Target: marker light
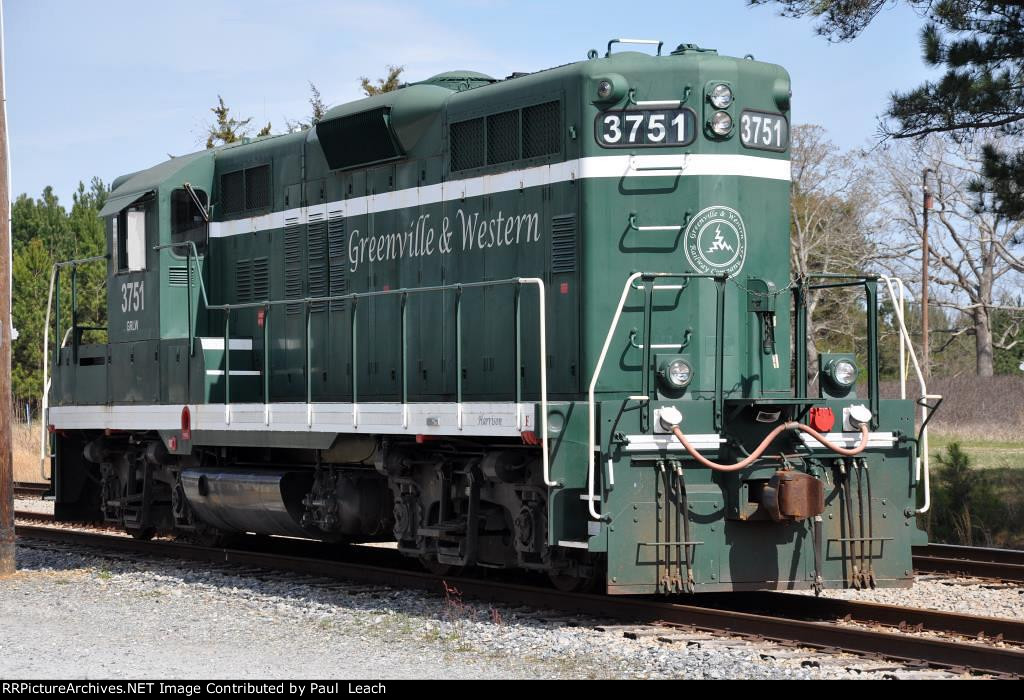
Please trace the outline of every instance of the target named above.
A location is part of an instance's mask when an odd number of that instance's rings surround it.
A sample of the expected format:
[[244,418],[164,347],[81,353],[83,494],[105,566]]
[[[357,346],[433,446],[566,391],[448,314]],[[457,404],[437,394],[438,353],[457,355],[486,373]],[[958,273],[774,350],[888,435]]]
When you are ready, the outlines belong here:
[[601,80],[598,85],[597,90],[597,94],[600,99],[606,99],[610,97],[614,88],[612,82],[608,80]]
[[717,109],[725,109],[732,105],[733,99],[733,94],[731,89],[728,85],[722,84],[718,84],[709,92],[709,98],[713,106]]
[[719,136],[726,136],[731,132],[733,125],[733,121],[729,114],[722,111],[718,111],[712,116],[711,123],[711,128],[712,132]]

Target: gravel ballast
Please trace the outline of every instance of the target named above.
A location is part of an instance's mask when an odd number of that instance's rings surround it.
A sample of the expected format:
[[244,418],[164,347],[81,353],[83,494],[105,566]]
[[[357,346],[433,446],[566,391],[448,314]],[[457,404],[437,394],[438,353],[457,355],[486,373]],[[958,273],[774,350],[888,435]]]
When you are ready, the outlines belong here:
[[0,676],[7,678],[726,678],[851,678],[908,677],[920,674],[882,662],[698,635],[668,644],[651,637],[630,641],[619,631],[597,631],[598,622],[559,614],[463,602],[457,597],[317,580],[264,572],[206,568],[176,561],[128,561],[88,553],[18,546],[19,573],[0,584]]
[[822,597],[877,603],[979,616],[998,617],[1024,620],[1024,586],[1008,583],[982,581],[978,579],[931,575],[916,576],[914,585],[910,589],[884,588],[861,590],[827,590],[822,592]]

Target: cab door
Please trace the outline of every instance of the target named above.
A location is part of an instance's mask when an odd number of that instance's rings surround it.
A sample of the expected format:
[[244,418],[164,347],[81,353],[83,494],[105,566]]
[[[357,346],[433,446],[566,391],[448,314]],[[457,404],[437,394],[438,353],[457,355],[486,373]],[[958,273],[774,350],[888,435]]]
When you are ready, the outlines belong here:
[[111,399],[116,403],[151,403],[159,400],[160,375],[159,368],[159,253],[153,249],[157,242],[158,219],[157,198],[152,191],[134,198],[121,209],[108,213],[109,248],[111,255],[108,289],[108,331],[112,363],[121,370],[109,374]]

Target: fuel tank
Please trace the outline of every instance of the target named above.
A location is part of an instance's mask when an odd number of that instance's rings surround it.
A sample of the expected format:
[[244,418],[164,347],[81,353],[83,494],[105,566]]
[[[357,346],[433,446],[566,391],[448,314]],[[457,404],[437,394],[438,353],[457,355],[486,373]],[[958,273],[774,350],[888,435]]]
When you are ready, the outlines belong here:
[[185,496],[198,519],[225,532],[277,535],[322,539],[325,534],[316,527],[302,527],[303,497],[312,489],[313,472],[289,470],[255,470],[219,468],[215,470],[207,469],[187,469],[181,473],[181,482]]
[[321,470],[221,468],[190,468],[181,473],[182,490],[197,519],[225,532],[288,536],[335,541],[377,540],[391,533],[393,503],[387,481],[371,469],[351,470],[325,469]]

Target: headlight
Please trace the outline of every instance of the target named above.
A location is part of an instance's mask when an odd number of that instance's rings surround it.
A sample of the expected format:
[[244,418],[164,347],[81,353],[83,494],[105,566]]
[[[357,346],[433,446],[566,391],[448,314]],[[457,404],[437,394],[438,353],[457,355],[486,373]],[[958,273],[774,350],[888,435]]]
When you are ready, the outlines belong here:
[[713,106],[717,109],[726,109],[733,103],[733,94],[730,87],[724,84],[718,84],[709,92],[709,98]]
[[603,100],[609,98],[613,91],[614,86],[610,80],[601,80],[598,85],[597,92],[598,97]]
[[853,385],[856,379],[857,373],[857,369],[855,364],[848,360],[840,360],[832,362],[828,369],[831,379],[838,385],[842,387],[849,387]]
[[663,376],[666,382],[671,386],[677,388],[684,388],[690,383],[692,376],[692,369],[686,361],[678,359],[669,363],[663,370]]
[[732,118],[726,112],[718,111],[713,116],[711,122],[711,129],[716,135],[724,137],[731,132],[733,124]]

